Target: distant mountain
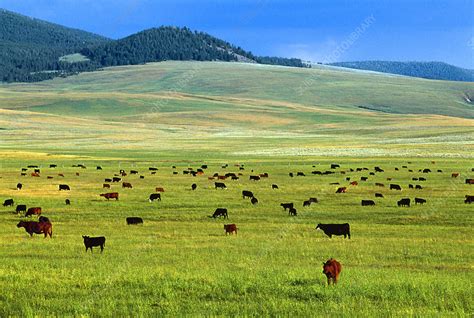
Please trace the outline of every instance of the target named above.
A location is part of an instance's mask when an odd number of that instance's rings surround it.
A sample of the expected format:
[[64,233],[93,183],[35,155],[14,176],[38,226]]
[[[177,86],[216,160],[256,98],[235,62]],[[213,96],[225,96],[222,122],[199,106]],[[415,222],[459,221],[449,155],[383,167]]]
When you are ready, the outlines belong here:
[[[86,46],[91,46],[109,42],[110,40],[104,37],[83,31],[69,28],[0,9],[0,81],[31,81],[47,79],[56,76],[62,72],[51,72],[61,70],[66,71],[81,70],[81,65],[76,65],[72,66],[71,63],[62,63],[58,60],[61,56],[76,52]],[[83,65],[82,68],[89,68],[89,65]]]
[[442,62],[405,62],[383,61],[356,61],[354,62],[343,62],[331,63],[330,65],[348,68],[373,71],[396,74],[414,77],[439,80],[461,81],[474,82],[474,70],[461,68]]

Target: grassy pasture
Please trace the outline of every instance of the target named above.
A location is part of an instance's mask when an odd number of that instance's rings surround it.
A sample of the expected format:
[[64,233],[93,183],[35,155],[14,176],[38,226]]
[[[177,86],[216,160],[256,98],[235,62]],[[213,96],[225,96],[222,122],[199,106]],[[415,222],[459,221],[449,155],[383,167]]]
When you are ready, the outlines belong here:
[[[2,265],[0,273],[1,316],[64,315],[106,316],[127,315],[327,315],[335,311],[345,316],[416,315],[428,316],[441,315],[468,316],[472,311],[472,242],[473,209],[463,203],[464,194],[472,193],[472,186],[464,184],[464,177],[470,175],[470,161],[441,159],[432,164],[430,160],[390,158],[384,159],[346,159],[326,158],[293,160],[289,158],[244,161],[246,168],[240,181],[225,180],[229,190],[216,190],[206,177],[214,173],[237,172],[236,161],[210,160],[205,176],[189,177],[180,172],[188,167],[197,168],[203,162],[79,159],[52,158],[4,159],[0,174],[0,198],[14,198],[17,203],[43,207],[44,214],[53,220],[53,239],[31,238],[21,229],[14,227],[21,217],[14,214],[12,208],[1,208],[0,233]],[[120,193],[120,200],[107,202],[101,196],[103,179],[117,173],[120,168],[139,170],[145,179],[132,174],[123,179],[133,184],[134,189],[123,189],[117,184],[111,186]],[[329,238],[313,228],[319,223],[350,222],[353,239]],[[325,176],[310,175],[312,170],[327,170],[331,162],[339,162],[345,172],[348,168],[381,166],[386,171],[370,177],[367,171]],[[326,287],[321,263],[332,256],[340,260],[344,268],[337,287]],[[85,253],[81,235],[105,235],[107,239],[104,253]],[[362,176],[369,176],[369,180],[349,189],[347,194],[335,194],[335,181],[347,186],[346,176],[356,181]],[[42,177],[19,177],[19,168],[33,163],[42,165]],[[399,208],[395,204],[400,197],[427,198],[428,205]],[[229,221],[215,220],[208,217],[216,207],[228,207]],[[162,202],[148,203],[147,198],[157,185],[165,188]],[[299,215],[291,218],[279,206],[279,202],[295,202]],[[375,181],[389,185],[388,176],[403,187],[402,193],[374,186]],[[252,190],[260,201],[257,207],[240,197],[243,189]],[[239,235],[225,237],[223,223],[237,223]],[[144,225],[126,226],[126,216],[143,216]],[[248,181],[252,169],[257,173],[268,172],[270,177],[257,182]],[[304,209],[301,202],[311,196],[317,196],[320,202]],[[360,199],[373,199],[377,202],[375,207],[360,207]],[[302,171],[308,176],[289,178],[288,171]],[[58,183],[70,184],[71,192],[58,191]],[[424,190],[408,190],[408,183],[423,185]],[[158,166],[159,172],[152,177],[147,170],[149,166]],[[414,177],[426,176],[427,182],[407,181]],[[87,169],[71,168],[76,163],[86,163]],[[409,160],[413,173],[401,168]],[[417,169],[431,168],[433,173],[421,174]],[[18,192],[14,187],[21,180],[25,188]],[[374,192],[383,192],[385,199],[375,199]],[[461,178],[451,179],[453,171],[461,172]],[[64,206],[64,198],[70,198],[72,206]],[[173,175],[171,165],[177,165],[178,175]],[[280,190],[271,190],[271,183],[279,184]],[[197,191],[189,190],[192,183],[198,183]],[[49,163],[59,164],[57,169],[48,168]],[[227,169],[220,168],[223,162],[231,164]],[[105,170],[96,171],[94,165],[101,165]],[[56,175],[60,172],[65,173],[64,179]]]

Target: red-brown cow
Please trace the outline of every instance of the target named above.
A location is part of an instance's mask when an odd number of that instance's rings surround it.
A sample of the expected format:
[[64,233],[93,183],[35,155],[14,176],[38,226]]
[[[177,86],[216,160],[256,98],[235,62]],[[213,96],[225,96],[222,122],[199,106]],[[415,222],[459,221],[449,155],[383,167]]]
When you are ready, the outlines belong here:
[[351,184],[349,185],[356,186],[358,185],[358,182],[356,181],[354,181],[349,183]]
[[49,234],[50,238],[52,237],[52,224],[49,222],[24,221],[23,221],[21,221],[17,224],[17,228],[24,227],[26,232],[30,234],[32,237],[34,233],[39,234],[45,233],[44,234],[45,239]]
[[237,224],[226,224],[225,223],[224,228],[227,236],[229,233],[232,234],[235,232],[236,236],[237,235],[237,231],[238,229],[236,225]]
[[346,193],[347,187],[341,187],[337,189],[336,192],[337,193]]
[[330,285],[332,280],[332,284],[336,284],[338,280],[342,267],[340,263],[336,260],[332,258],[325,262],[324,264],[323,262],[323,272],[326,276],[328,285]]
[[39,215],[37,216],[41,215],[42,209],[41,211],[41,207],[33,207],[29,208],[25,214],[25,218],[26,217],[33,215]]
[[111,193],[104,193],[99,195],[103,197],[104,197],[108,200],[110,199],[114,199],[118,200],[119,196],[119,193],[115,192]]
[[158,192],[165,192],[164,188],[162,187],[156,187],[155,191]]
[[123,182],[122,184],[122,188],[133,188],[131,183],[127,182]]
[[456,178],[459,177],[460,174],[458,173],[452,173],[451,177],[452,175],[452,178]]

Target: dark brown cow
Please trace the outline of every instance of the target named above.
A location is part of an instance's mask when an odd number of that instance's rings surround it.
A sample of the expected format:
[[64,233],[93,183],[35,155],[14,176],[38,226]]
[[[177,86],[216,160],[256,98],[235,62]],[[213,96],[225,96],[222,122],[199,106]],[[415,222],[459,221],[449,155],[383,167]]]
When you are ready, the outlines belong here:
[[364,206],[375,206],[375,202],[372,200],[361,200],[361,205]]
[[400,185],[394,184],[390,184],[390,190],[396,190],[400,191],[402,190]]
[[104,197],[108,200],[110,199],[114,199],[118,200],[119,198],[119,193],[115,192],[111,192],[113,193],[104,193],[99,195],[103,197]]
[[356,186],[358,185],[358,182],[356,181],[354,181],[349,183],[351,184],[349,185]]
[[465,197],[465,201],[463,201],[467,204],[472,204],[470,203],[474,202],[474,196],[470,195],[466,195]]
[[380,187],[384,187],[386,186],[382,183],[375,183],[375,185]]
[[260,176],[256,176],[252,175],[250,177],[249,175],[249,180],[258,181],[260,180]]
[[34,233],[39,234],[43,234],[44,232],[44,238],[45,238],[49,235],[51,239],[52,235],[52,224],[49,222],[24,221],[21,221],[17,224],[17,228],[24,227],[26,232],[32,237]]
[[460,173],[452,173],[451,177],[452,175],[452,178],[456,178],[459,177]]
[[420,198],[415,198],[415,204],[421,204],[421,205],[427,202],[426,199]]
[[328,285],[330,285],[332,280],[333,285],[337,283],[342,267],[340,263],[336,260],[332,258],[325,262],[324,264],[323,262],[323,272],[326,276]]
[[162,187],[156,187],[155,192],[165,192],[164,188]]
[[133,188],[131,183],[125,182],[122,183],[122,188]]
[[103,188],[110,188],[110,184],[103,184]]
[[59,184],[59,191],[63,190],[68,191],[70,191],[70,187],[68,185],[64,184]]
[[465,182],[467,184],[474,184],[474,179],[466,179]]
[[40,177],[40,174],[36,172],[34,172],[30,174],[32,175],[30,176],[35,177]]
[[225,223],[224,228],[226,235],[231,234],[231,236],[234,232],[237,236],[237,231],[238,229],[236,225],[237,224],[226,224]]
[[39,215],[37,216],[41,215],[42,210],[41,207],[32,207],[30,208],[29,208],[25,214],[25,218],[26,217],[33,215]]
[[336,192],[337,193],[346,193],[347,189],[347,187],[341,187],[337,189]]

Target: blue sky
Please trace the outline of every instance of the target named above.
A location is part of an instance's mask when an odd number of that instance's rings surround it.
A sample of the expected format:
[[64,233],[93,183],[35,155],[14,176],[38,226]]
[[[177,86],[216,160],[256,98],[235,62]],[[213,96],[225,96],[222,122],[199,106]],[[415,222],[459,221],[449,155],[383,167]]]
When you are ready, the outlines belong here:
[[[0,0],[0,7],[26,15],[85,30],[114,38],[119,38],[147,28],[163,25],[185,26],[212,34],[259,55],[271,55],[300,58],[315,61],[384,60],[442,61],[463,67],[474,68],[474,0],[424,0],[392,0],[351,0],[314,1],[302,0],[242,0],[238,1],[212,0],[195,1],[184,0]],[[372,17],[371,22],[359,32],[355,41],[349,38],[368,17]]]

